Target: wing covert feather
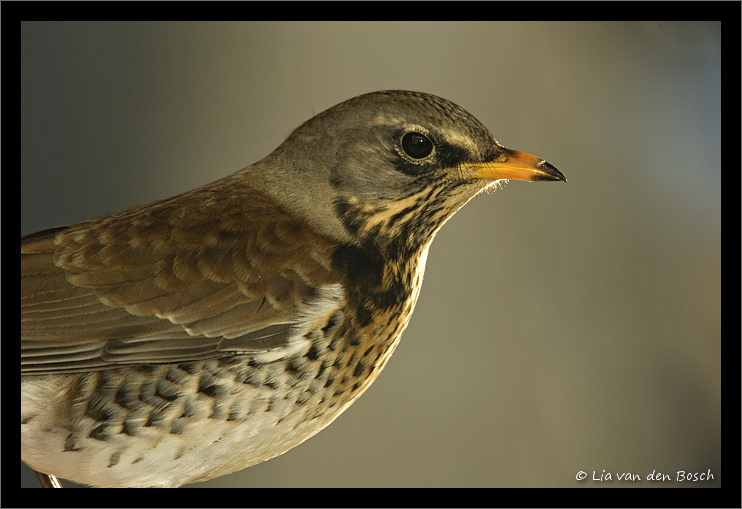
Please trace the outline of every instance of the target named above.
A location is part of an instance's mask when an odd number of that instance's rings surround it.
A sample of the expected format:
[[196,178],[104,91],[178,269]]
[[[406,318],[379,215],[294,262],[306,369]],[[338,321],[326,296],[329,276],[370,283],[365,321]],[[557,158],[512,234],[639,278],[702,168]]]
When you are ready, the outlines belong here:
[[85,222],[32,235],[21,239],[21,331],[22,373],[46,373],[108,368],[119,364],[175,362],[233,354],[236,350],[245,352],[275,350],[287,345],[300,307],[315,298],[319,287],[334,283],[329,268],[333,245],[250,189],[224,180],[174,198],[128,209]]

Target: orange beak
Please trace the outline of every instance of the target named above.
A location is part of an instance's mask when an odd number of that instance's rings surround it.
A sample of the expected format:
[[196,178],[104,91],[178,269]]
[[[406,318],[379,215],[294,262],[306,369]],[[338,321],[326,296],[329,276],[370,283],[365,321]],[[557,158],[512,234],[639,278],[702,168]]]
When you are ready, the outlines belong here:
[[551,164],[532,155],[509,149],[504,149],[500,155],[495,160],[478,163],[465,163],[460,166],[465,177],[471,178],[494,179],[506,179],[528,181],[547,180],[566,181],[564,175]]

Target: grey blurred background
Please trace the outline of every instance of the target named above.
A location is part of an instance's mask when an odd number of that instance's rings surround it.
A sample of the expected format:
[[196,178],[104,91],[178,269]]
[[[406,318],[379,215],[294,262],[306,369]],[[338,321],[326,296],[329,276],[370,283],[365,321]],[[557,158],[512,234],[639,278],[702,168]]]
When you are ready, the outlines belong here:
[[[693,486],[720,486],[720,23],[710,22],[667,23],[375,22],[31,22],[22,24],[21,234],[93,217],[130,205],[168,197],[232,173],[268,154],[295,126],[324,109],[353,96],[373,90],[399,88],[426,91],[451,99],[477,116],[504,145],[546,158],[566,175],[568,183],[511,183],[494,193],[478,197],[446,224],[431,247],[421,298],[401,344],[377,382],[330,427],[285,455],[235,474],[192,487],[467,487],[676,486],[680,483],[617,482],[615,472],[639,474],[712,471],[717,480]],[[591,481],[604,470],[614,474],[614,481]],[[37,485],[23,465],[23,486]],[[578,471],[588,472],[588,480],[576,481]]]

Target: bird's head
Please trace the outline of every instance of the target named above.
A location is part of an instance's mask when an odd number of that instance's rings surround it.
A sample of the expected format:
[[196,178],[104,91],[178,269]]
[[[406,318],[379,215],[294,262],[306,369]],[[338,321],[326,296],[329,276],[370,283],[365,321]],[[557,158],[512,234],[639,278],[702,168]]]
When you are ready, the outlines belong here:
[[275,198],[302,217],[310,218],[311,225],[341,241],[357,244],[382,246],[393,241],[397,246],[401,237],[410,247],[427,245],[439,227],[472,197],[503,179],[526,180],[566,180],[557,169],[539,158],[503,147],[476,118],[452,102],[429,94],[405,91],[383,91],[358,96],[322,112],[297,128],[276,151],[259,163],[250,176],[270,182],[266,187],[281,190]]

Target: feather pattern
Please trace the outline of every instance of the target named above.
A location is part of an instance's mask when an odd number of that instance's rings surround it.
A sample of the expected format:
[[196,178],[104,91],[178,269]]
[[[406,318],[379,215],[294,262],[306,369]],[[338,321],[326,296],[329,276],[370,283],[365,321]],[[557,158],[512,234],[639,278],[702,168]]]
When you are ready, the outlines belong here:
[[[331,283],[331,244],[286,214],[255,191],[221,182],[138,209],[135,216],[131,208],[105,217],[21,239],[21,373],[44,374],[108,368],[130,363],[161,363],[220,357],[236,353],[269,353],[276,359],[284,347],[293,352],[292,338],[303,333],[297,324],[313,314],[313,307],[330,314],[343,304],[342,288],[335,284],[330,291],[321,289]],[[243,213],[245,200],[250,201],[250,215]],[[216,223],[210,220],[215,216],[224,219]]]

